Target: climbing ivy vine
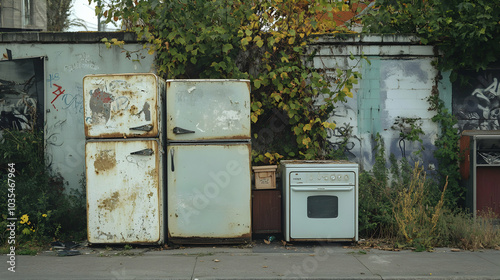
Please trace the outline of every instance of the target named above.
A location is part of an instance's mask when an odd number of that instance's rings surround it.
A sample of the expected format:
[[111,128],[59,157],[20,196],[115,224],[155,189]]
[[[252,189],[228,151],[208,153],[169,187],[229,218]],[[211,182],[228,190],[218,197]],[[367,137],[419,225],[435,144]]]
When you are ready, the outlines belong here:
[[441,52],[437,65],[440,70],[452,70],[452,80],[457,78],[456,70],[465,69],[483,70],[493,62],[498,61],[500,56],[498,52],[500,43],[500,0],[385,0],[376,0],[374,8],[363,19],[363,23],[367,32],[374,33],[386,33],[415,34],[419,36],[422,43],[437,46]]
[[[152,54],[156,54],[157,72],[165,78],[173,79],[184,78],[226,78],[251,80],[251,118],[254,139],[259,137],[259,130],[265,128],[266,121],[275,114],[286,120],[283,131],[276,131],[273,143],[261,147],[253,153],[255,162],[273,163],[282,158],[303,158],[308,159],[325,157],[323,151],[328,129],[335,129],[335,123],[327,121],[336,104],[353,96],[352,88],[361,76],[352,69],[334,71],[330,73],[312,66],[313,53],[309,52],[307,46],[317,33],[346,31],[345,27],[337,26],[332,14],[352,8],[342,1],[314,0],[274,0],[264,1],[242,0],[175,0],[171,1],[151,0],[109,0],[97,9],[96,13],[102,13],[108,21],[122,21],[125,26],[147,42],[144,46]],[[122,47],[122,42],[105,39],[106,45]]]
[[457,127],[456,129],[457,120],[445,106],[444,102],[439,97],[439,92],[436,84],[428,101],[431,105],[429,109],[435,111],[436,115],[432,119],[433,122],[437,123],[440,129],[440,136],[435,142],[436,149],[434,155],[439,165],[437,170],[439,177],[440,185],[444,186],[446,181],[448,185],[448,189],[445,193],[445,205],[450,209],[454,209],[458,206],[464,206],[465,200],[465,188],[460,183],[460,174],[458,165],[461,155],[459,145],[459,135]]

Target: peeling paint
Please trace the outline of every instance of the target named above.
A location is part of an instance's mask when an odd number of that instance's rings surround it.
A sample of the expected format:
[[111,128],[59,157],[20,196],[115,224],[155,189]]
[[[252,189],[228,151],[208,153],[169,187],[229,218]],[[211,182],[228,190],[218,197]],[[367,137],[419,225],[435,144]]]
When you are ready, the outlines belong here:
[[[161,128],[162,117],[158,109],[159,103],[164,94],[165,82],[161,79],[153,74],[111,74],[109,75],[88,75],[84,77],[84,81],[83,88],[85,93],[84,98],[84,123],[86,136],[90,138],[118,138],[141,137],[157,137]],[[151,129],[135,129],[150,125]]]
[[91,124],[104,124],[110,119],[111,107],[111,103],[115,98],[110,94],[101,90],[102,89],[98,88],[91,93],[91,97],[89,102],[89,106],[91,111]]
[[103,239],[100,237],[105,236],[106,238],[106,240],[112,240],[116,238],[116,235],[114,235],[110,233],[105,233],[101,231],[100,230],[97,234],[99,239]]
[[150,106],[148,102],[145,102],[141,111],[141,112],[138,113],[144,113],[144,117],[147,122],[151,121],[151,117]]
[[241,111],[231,110],[225,110],[220,113],[215,120],[217,124],[217,126],[224,130],[230,130],[236,127],[240,123],[242,118],[241,113]]

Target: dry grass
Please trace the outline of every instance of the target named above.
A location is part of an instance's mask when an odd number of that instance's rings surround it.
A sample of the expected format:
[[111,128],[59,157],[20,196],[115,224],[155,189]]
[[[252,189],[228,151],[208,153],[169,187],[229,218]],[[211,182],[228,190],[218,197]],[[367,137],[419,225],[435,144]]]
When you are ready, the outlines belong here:
[[475,219],[469,215],[461,214],[456,214],[451,216],[446,219],[448,224],[451,245],[457,247],[467,250],[492,249],[500,247],[500,232],[499,217],[491,211],[480,213]]

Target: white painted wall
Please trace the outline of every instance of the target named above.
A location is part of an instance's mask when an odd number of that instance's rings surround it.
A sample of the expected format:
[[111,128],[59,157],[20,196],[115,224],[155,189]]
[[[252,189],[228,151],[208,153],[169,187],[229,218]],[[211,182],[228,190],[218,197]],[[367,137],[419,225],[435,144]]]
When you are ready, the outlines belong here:
[[[432,46],[425,46],[419,45],[415,37],[354,35],[346,39],[342,39],[326,36],[321,37],[317,43],[313,45],[319,55],[315,59],[314,63],[315,67],[328,67],[333,71],[338,67],[345,69],[349,67],[353,67],[362,74],[362,78],[355,87],[354,96],[345,103],[337,104],[337,108],[329,120],[336,122],[338,130],[329,132],[329,141],[334,144],[340,142],[342,129],[348,126],[352,127],[352,135],[349,140],[349,150],[345,153],[349,159],[358,163],[365,169],[370,170],[374,164],[375,148],[374,136],[379,133],[384,141],[387,159],[392,152],[398,159],[402,157],[404,153],[407,158],[412,158],[412,154],[421,148],[420,142],[400,141],[399,131],[392,128],[397,118],[420,118],[425,135],[421,136],[425,149],[420,158],[426,167],[432,169],[435,163],[433,156],[434,143],[439,131],[437,125],[430,120],[436,112],[429,111],[429,104],[427,100],[436,84],[437,70],[432,64],[435,56]],[[438,84],[441,98],[446,102],[447,106],[451,106],[451,84],[446,74]],[[358,61],[361,55],[366,56],[370,62]],[[355,56],[355,60],[348,59],[351,54]]]

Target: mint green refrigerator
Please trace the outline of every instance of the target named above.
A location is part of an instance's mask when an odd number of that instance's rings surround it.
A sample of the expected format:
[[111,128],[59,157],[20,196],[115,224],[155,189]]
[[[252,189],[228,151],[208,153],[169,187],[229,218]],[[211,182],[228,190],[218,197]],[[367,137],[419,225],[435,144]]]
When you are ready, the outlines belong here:
[[167,140],[167,147],[165,155],[167,164],[167,230],[169,242],[184,244],[242,243],[251,241],[251,175],[250,160],[251,154],[250,131],[250,82],[246,80],[167,80],[166,130]]

